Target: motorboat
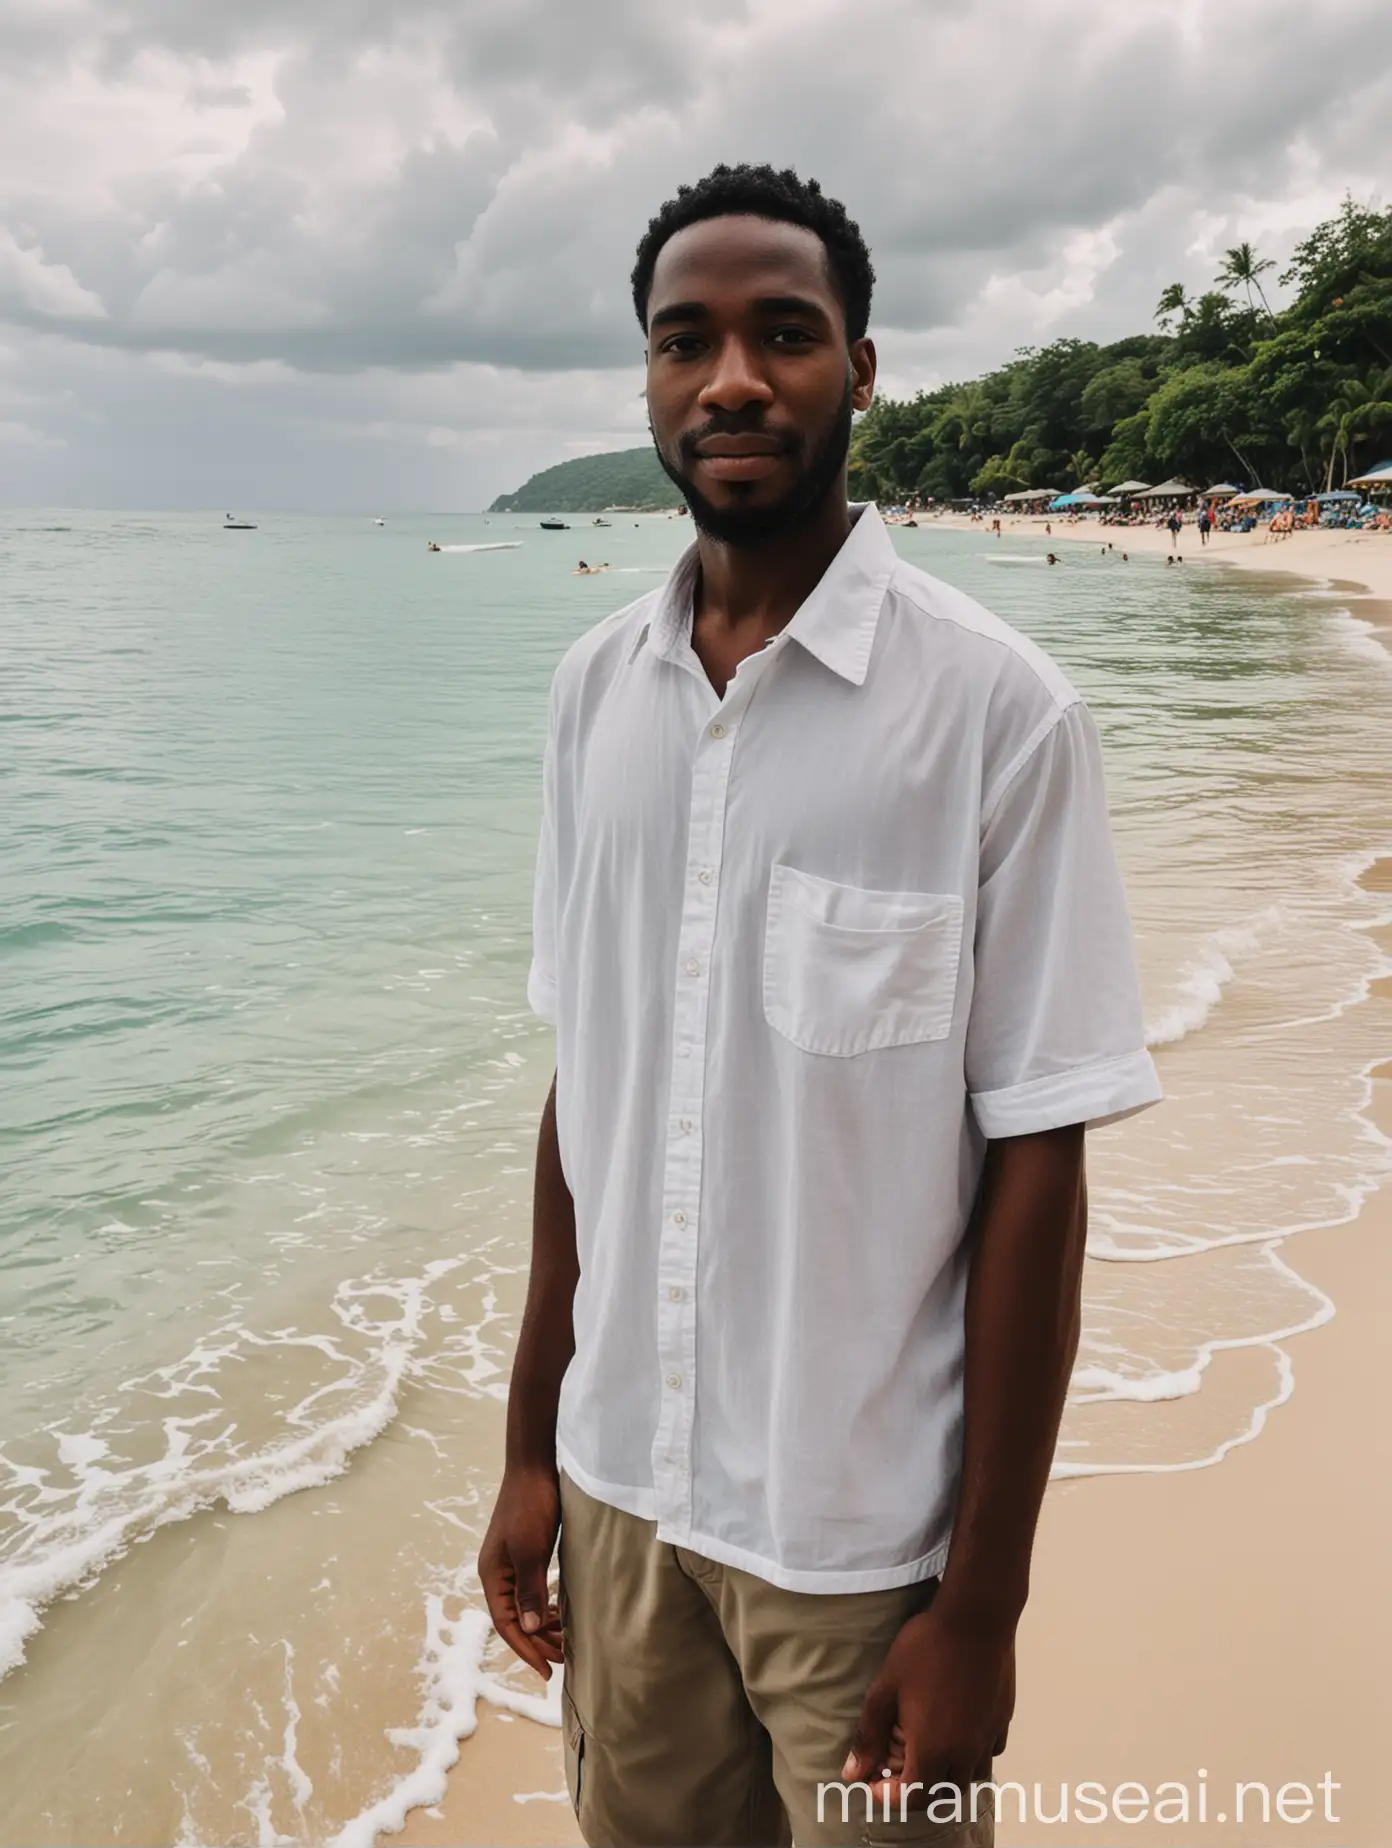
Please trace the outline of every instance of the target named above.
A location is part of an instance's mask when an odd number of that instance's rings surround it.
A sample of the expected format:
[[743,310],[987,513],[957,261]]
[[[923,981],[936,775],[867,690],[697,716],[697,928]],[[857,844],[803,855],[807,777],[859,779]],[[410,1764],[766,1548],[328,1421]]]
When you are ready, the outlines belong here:
[[569,531],[568,523],[557,519],[544,519],[539,522],[541,530],[556,531]]
[[231,514],[225,514],[224,530],[257,530],[256,524],[235,519]]

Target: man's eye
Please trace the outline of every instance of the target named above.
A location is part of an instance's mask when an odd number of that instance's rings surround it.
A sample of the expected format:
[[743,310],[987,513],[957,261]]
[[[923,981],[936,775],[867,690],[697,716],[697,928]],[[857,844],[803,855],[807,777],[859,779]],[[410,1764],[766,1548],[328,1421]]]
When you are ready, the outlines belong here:
[[793,327],[777,329],[771,337],[776,343],[791,345],[805,345],[811,342],[812,336],[804,329]]
[[665,353],[673,354],[680,357],[689,356],[700,349],[702,344],[699,338],[692,334],[677,334],[664,342],[661,350]]

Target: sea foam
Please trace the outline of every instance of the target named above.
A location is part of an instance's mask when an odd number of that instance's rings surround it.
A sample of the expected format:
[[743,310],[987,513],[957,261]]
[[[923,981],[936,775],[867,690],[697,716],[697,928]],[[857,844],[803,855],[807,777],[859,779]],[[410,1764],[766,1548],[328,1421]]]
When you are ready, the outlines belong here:
[[1194,957],[1181,968],[1174,983],[1176,998],[1145,1026],[1147,1045],[1152,1048],[1174,1043],[1204,1026],[1235,974],[1235,963],[1260,949],[1264,935],[1282,924],[1282,910],[1273,905],[1248,922],[1216,929],[1201,943]]
[[477,1592],[477,1573],[472,1561],[427,1595],[424,1642],[420,1662],[423,1698],[416,1726],[390,1731],[391,1742],[418,1752],[418,1765],[380,1798],[353,1818],[333,1839],[333,1848],[373,1848],[379,1834],[402,1830],[410,1809],[439,1803],[446,1794],[449,1771],[458,1760],[460,1742],[477,1730],[477,1700],[485,1697],[494,1707],[555,1728],[560,1726],[562,1671],[554,1668],[543,1696],[523,1694],[483,1668],[493,1626],[485,1610],[469,1606],[452,1620],[446,1614],[447,1604]]
[[[369,1338],[365,1357],[349,1357],[331,1336],[261,1335],[235,1327],[200,1342],[178,1362],[150,1374],[171,1395],[200,1379],[199,1391],[218,1397],[208,1378],[248,1346],[314,1346],[344,1365],[336,1381],[287,1413],[286,1423],[306,1425],[303,1432],[244,1457],[228,1457],[223,1412],[219,1405],[195,1416],[163,1418],[164,1453],[150,1464],[112,1467],[106,1440],[84,1433],[62,1435],[58,1453],[77,1481],[75,1494],[53,1484],[49,1471],[0,1456],[0,1469],[23,1498],[8,1504],[26,1530],[22,1544],[0,1567],[0,1680],[24,1661],[27,1642],[40,1627],[43,1609],[68,1588],[89,1583],[140,1538],[220,1504],[236,1515],[260,1512],[288,1495],[329,1482],[344,1472],[352,1455],[380,1435],[396,1416],[400,1389],[420,1339],[430,1285],[465,1262],[454,1257],[427,1264],[416,1278],[352,1280],[338,1286],[332,1308],[343,1326]],[[330,1395],[356,1397],[347,1410],[315,1421],[313,1401]],[[374,1323],[361,1307],[367,1297],[397,1304],[399,1319]]]

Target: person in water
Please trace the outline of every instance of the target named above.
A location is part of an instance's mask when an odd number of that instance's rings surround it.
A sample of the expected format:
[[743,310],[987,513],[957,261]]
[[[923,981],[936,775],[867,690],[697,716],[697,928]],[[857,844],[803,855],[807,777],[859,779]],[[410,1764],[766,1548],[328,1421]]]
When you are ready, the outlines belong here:
[[[555,668],[548,706],[527,999],[556,1032],[556,1072],[537,1136],[530,1280],[509,1390],[504,1471],[477,1568],[499,1638],[545,1678],[563,1662],[562,1747],[581,1836],[606,1848],[918,1842],[987,1848],[992,1834],[990,1764],[1004,1746],[1015,1698],[1015,1638],[1078,1334],[1087,1217],[1083,1132],[1158,1101],[1094,720],[1058,666],[971,598],[900,559],[875,505],[847,500],[852,420],[874,397],[870,252],[844,207],[792,171],[723,166],[663,204],[639,244],[631,287],[646,346],[646,403],[658,459],[691,510],[695,538],[662,586],[575,637]],[[559,1539],[559,1599],[547,1585]]]

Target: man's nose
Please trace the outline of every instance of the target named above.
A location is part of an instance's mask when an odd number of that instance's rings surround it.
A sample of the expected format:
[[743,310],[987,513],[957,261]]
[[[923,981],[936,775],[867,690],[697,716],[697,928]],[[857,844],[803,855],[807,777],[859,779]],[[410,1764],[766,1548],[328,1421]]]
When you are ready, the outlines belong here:
[[745,340],[733,337],[723,341],[718,350],[715,366],[700,393],[699,401],[703,409],[735,412],[754,406],[765,406],[773,401],[773,394],[759,363],[759,352]]

